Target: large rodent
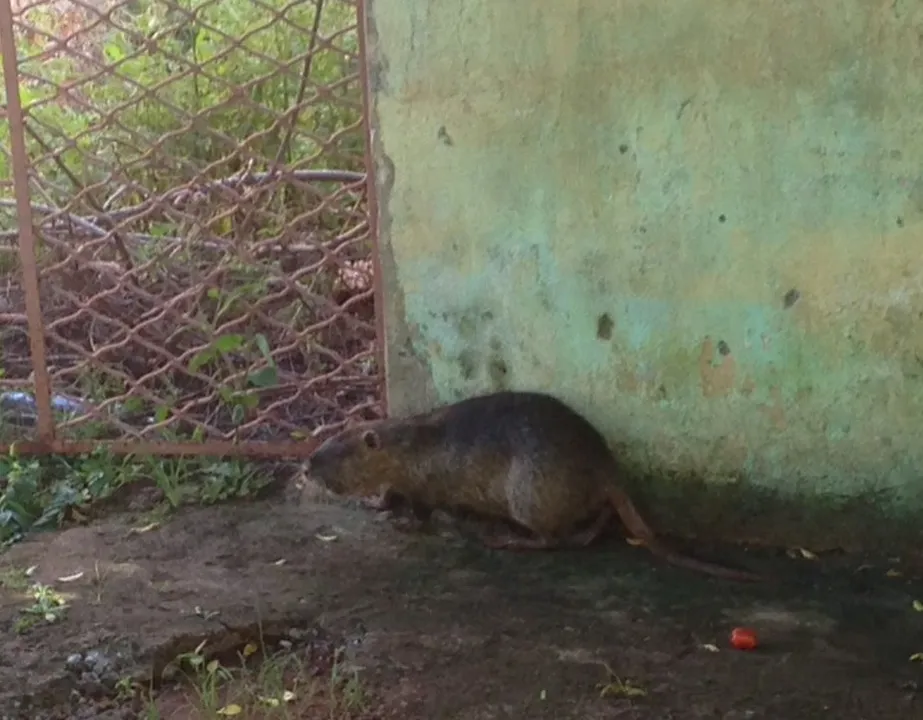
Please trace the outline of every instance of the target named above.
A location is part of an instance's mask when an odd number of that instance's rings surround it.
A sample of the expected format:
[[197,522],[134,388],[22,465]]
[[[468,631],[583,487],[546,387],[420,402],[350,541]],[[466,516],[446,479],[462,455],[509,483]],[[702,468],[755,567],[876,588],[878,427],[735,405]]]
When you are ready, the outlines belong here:
[[507,391],[478,396],[410,417],[379,420],[348,429],[326,440],[309,459],[309,475],[334,493],[351,495],[395,492],[419,507],[466,510],[487,518],[510,520],[532,532],[532,537],[484,538],[489,547],[510,549],[547,549],[565,546],[584,546],[596,539],[616,512],[630,533],[656,555],[676,565],[732,580],[760,580],[760,576],[681,555],[661,543],[617,482],[621,470],[601,433],[587,420],[559,399],[543,393]]

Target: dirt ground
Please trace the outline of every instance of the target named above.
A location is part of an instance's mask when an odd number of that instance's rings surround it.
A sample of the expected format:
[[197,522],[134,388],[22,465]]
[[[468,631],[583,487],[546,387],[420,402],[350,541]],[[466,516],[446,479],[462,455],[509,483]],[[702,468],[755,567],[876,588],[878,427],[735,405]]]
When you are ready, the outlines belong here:
[[[106,699],[130,677],[149,685],[178,654],[193,651],[204,639],[216,652],[238,650],[248,642],[278,643],[316,659],[320,643],[340,648],[368,697],[362,718],[493,720],[497,718],[596,718],[840,720],[923,717],[923,664],[911,658],[923,648],[922,582],[895,559],[793,557],[780,553],[696,547],[697,554],[774,574],[773,583],[742,586],[666,566],[614,537],[594,549],[550,553],[506,553],[487,550],[457,535],[401,532],[384,515],[353,505],[319,501],[289,492],[267,499],[183,511],[154,528],[139,528],[144,517],[118,516],[29,540],[0,555],[0,571],[35,568],[30,580],[51,585],[67,597],[68,610],[59,620],[16,633],[24,602],[22,591],[0,586],[0,719],[147,717],[135,702]],[[160,717],[192,717],[174,680],[157,690]],[[759,632],[762,645],[751,653],[730,649],[727,638],[733,626],[750,626]]]

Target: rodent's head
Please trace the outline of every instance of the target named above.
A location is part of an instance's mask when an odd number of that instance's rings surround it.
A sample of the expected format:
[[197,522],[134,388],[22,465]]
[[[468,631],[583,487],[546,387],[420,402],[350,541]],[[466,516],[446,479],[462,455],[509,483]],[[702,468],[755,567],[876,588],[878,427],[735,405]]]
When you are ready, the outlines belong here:
[[371,426],[361,426],[348,429],[324,441],[310,457],[308,474],[314,480],[327,489],[338,494],[358,492],[376,492],[382,479],[378,471],[380,462],[378,455],[382,447],[382,439],[377,429]]

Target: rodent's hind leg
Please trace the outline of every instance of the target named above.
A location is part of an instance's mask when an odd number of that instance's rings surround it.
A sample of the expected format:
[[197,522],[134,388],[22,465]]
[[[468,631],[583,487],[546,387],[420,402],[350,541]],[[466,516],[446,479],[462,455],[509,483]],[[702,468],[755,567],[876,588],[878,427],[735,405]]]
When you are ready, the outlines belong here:
[[561,548],[579,548],[588,546],[599,537],[613,518],[615,513],[611,507],[604,507],[590,526],[564,539],[538,534],[534,534],[530,537],[508,535],[500,536],[483,536],[483,543],[493,549],[520,550],[549,550]]
[[615,514],[611,507],[604,507],[597,518],[589,527],[569,537],[566,541],[567,547],[586,547],[598,539],[607,526],[612,520]]
[[657,542],[656,535],[640,514],[627,493],[618,486],[613,485],[608,488],[608,499],[617,514],[625,527],[633,537],[652,548]]

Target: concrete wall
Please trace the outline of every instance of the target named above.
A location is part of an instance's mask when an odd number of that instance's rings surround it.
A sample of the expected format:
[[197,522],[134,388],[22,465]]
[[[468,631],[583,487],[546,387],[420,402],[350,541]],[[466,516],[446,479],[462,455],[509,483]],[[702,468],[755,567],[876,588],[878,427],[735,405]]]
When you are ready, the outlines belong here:
[[631,486],[656,523],[667,530],[819,545],[919,540],[923,505],[923,5],[905,0],[890,2],[784,0],[760,4],[707,0],[557,0],[550,2],[479,0],[371,0],[369,12],[377,172],[391,410],[396,415],[493,388],[549,389],[585,412],[626,456],[633,471]]

